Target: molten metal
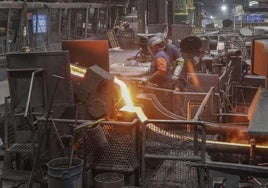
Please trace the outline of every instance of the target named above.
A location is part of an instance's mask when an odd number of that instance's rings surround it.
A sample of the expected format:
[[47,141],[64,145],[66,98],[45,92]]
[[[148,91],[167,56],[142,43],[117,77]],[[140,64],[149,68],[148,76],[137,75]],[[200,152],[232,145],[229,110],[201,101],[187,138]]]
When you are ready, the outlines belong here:
[[120,86],[121,90],[122,98],[123,98],[125,102],[125,106],[124,106],[119,110],[122,111],[133,113],[136,113],[137,116],[141,122],[145,122],[148,119],[144,113],[141,107],[134,106],[133,104],[129,90],[124,82],[115,77],[114,79],[115,83],[116,83]]
[[119,85],[121,89],[121,93],[123,98],[125,102],[124,111],[133,112],[134,112],[134,107],[133,103],[131,99],[131,96],[127,87],[125,83],[117,78],[115,76],[114,81],[114,82],[118,84]]
[[70,66],[71,74],[82,78],[84,77],[87,71],[86,68],[81,67],[73,64],[70,64]]

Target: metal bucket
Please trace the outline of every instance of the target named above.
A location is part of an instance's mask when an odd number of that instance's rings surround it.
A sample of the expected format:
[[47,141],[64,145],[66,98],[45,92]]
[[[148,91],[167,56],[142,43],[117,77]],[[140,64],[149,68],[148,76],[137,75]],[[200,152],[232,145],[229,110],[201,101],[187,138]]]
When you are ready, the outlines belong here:
[[181,50],[184,52],[195,52],[199,50],[202,46],[202,42],[200,38],[195,36],[189,36],[184,38],[183,38],[180,43]]
[[104,173],[100,174],[99,173],[96,177],[95,175],[94,182],[95,188],[120,188],[124,186],[124,175],[119,173]]
[[69,156],[64,158],[57,158],[52,160],[47,163],[48,169],[48,188],[82,188],[82,178],[83,160],[82,160],[78,158],[73,158],[71,163]]

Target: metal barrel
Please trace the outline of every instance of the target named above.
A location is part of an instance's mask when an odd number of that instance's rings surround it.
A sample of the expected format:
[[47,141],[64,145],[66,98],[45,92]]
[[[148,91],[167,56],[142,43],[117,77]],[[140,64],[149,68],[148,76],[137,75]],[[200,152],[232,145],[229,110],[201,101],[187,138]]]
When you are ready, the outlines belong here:
[[200,50],[202,46],[202,42],[200,38],[196,36],[186,36],[188,37],[183,38],[180,43],[181,50],[184,52],[194,52]]
[[68,157],[65,157],[61,158],[57,158],[52,160],[47,163],[48,171],[48,188],[82,188],[82,178],[83,160],[82,160],[78,158],[74,158],[72,159]]

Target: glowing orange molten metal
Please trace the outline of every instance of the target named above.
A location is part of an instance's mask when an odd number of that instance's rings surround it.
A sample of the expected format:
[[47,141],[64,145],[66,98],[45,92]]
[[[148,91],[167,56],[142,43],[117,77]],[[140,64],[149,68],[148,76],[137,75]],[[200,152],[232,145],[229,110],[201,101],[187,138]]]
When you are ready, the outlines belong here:
[[71,74],[82,78],[85,76],[87,70],[86,69],[86,68],[81,67],[71,64],[70,65]]
[[122,97],[123,98],[125,102],[125,106],[120,109],[122,111],[133,113],[136,113],[139,119],[143,122],[147,120],[148,119],[141,108],[133,105],[133,104],[130,93],[128,88],[124,82],[115,77],[113,81],[119,85],[121,89],[121,93]]
[[124,111],[133,112],[135,112],[133,103],[131,97],[131,96],[127,87],[125,83],[117,78],[115,76],[114,81],[114,82],[118,84],[119,85],[121,89],[121,93],[123,98],[125,102],[125,106],[123,108]]

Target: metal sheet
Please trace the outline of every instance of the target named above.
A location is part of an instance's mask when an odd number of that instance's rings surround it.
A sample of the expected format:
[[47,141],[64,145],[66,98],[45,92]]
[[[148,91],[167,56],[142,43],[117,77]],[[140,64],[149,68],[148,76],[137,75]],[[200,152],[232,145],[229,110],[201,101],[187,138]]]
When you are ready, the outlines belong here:
[[95,65],[90,67],[85,75],[84,79],[83,79],[75,92],[75,95],[78,100],[86,104],[87,108],[88,115],[90,116],[90,119],[99,119],[107,115],[112,112],[113,112],[114,108],[114,84],[113,77],[106,71],[102,69],[99,66]]
[[[19,88],[28,88],[27,83],[29,83],[31,78],[31,74],[27,73],[24,70],[23,76],[26,81],[22,83],[22,81],[17,82],[22,74],[15,74],[13,70],[23,69],[21,70],[31,69],[44,68],[45,70],[47,96],[48,102],[52,100],[53,91],[56,83],[56,79],[53,75],[63,76],[64,80],[60,80],[58,86],[54,100],[54,105],[71,105],[74,103],[73,98],[73,94],[72,85],[70,77],[69,55],[67,51],[60,51],[58,52],[41,52],[35,53],[37,52],[29,53],[11,53],[6,55],[7,59],[7,68],[13,73],[9,75],[8,80],[9,78],[9,87],[15,88],[19,92]],[[20,101],[19,104],[25,104],[25,101]],[[27,98],[22,98],[19,100],[24,100]],[[10,91],[11,94],[14,91]],[[37,96],[33,96],[36,98]]]
[[[10,96],[12,100],[13,104],[15,108],[20,108],[25,109],[26,105],[26,103],[29,91],[29,88],[31,80],[31,76],[34,70],[29,69],[27,70],[16,70],[16,71],[8,69],[7,72],[8,76],[9,88]],[[41,107],[45,108],[46,104],[45,103],[45,92],[44,81],[45,79],[43,71],[42,73],[36,75],[34,79],[32,90],[31,105],[31,107]]]
[[268,121],[267,117],[268,111],[268,91],[266,90],[259,91],[261,92],[257,92],[257,98],[254,98],[255,109],[254,107],[251,112],[252,114],[250,117],[249,127],[248,131],[250,136],[267,136],[268,134]]
[[149,23],[148,28],[149,33],[156,33],[161,32],[162,33],[166,27],[166,24],[150,24]]
[[109,66],[108,45],[108,41],[104,40],[89,40],[73,41],[69,40],[71,41],[63,41],[62,44],[62,49],[64,50],[68,50],[70,55],[70,62],[74,64],[77,64],[84,67],[90,67],[94,65],[97,65],[108,72],[109,72]]
[[212,87],[214,87],[216,91],[218,90],[219,86],[219,76],[216,74],[211,74],[193,73],[188,73],[187,76],[187,80],[188,82],[187,87],[187,91],[196,92],[207,92]]
[[178,40],[178,39],[181,40],[186,37],[191,35],[192,31],[192,27],[191,25],[179,24],[172,24],[171,29],[172,37],[172,41],[174,42]]
[[252,47],[251,64],[251,72],[257,74],[267,77],[268,73],[268,40],[264,40],[253,40]]

